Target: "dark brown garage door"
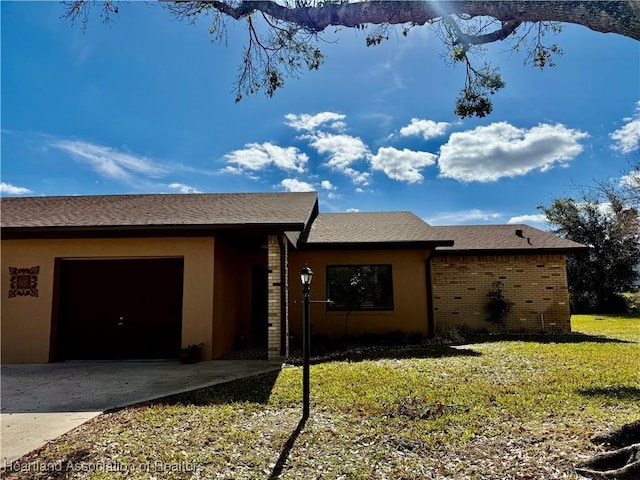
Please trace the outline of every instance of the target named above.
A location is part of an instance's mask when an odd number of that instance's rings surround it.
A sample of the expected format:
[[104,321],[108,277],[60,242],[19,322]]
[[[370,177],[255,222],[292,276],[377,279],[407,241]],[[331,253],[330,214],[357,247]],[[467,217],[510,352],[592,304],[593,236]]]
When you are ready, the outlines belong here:
[[88,260],[65,260],[60,263],[59,313],[55,330],[56,342],[55,359],[137,359],[178,358],[181,342],[183,274],[183,259],[164,259]]

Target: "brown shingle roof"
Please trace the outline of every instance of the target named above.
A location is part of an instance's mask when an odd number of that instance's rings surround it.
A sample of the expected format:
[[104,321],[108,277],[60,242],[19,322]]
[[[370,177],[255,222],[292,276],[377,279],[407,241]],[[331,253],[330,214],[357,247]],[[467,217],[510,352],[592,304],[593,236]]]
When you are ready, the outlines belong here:
[[302,230],[312,217],[317,207],[317,192],[300,193],[241,193],[219,194],[159,194],[137,195],[73,196],[3,198],[1,202],[2,208],[1,224],[3,229],[25,229],[113,227],[202,226],[216,227],[229,226],[259,226],[264,225],[279,226],[293,230]]
[[461,226],[443,226],[431,227],[439,231],[439,235],[453,239],[455,244],[451,247],[439,247],[438,252],[446,252],[499,251],[527,251],[546,250],[565,251],[578,250],[586,248],[582,245],[547,232],[522,224],[510,224],[508,225],[483,225]]
[[526,251],[551,251],[564,252],[586,248],[577,243],[526,225],[484,225],[462,226],[431,226],[410,212],[378,212],[366,213],[357,213],[338,213],[320,214],[311,226],[307,244],[310,248],[326,246],[361,245],[366,244],[391,245],[414,244],[418,246],[437,245],[437,252],[448,253],[458,252],[465,253],[471,252]]
[[[20,234],[15,232],[76,231],[157,228],[169,227],[175,229],[195,227],[217,228],[268,227],[286,230],[297,239],[298,235],[292,232],[303,232],[317,212],[317,192],[298,193],[167,194],[2,198],[1,220],[3,235]],[[306,242],[310,248],[326,246],[438,246],[438,252],[534,251],[539,250],[569,251],[585,248],[581,245],[526,225],[431,226],[410,212],[358,212],[354,213],[331,213],[318,215],[312,225]]]
[[390,244],[420,244],[424,245],[445,244],[451,244],[450,240],[441,235],[425,222],[411,212],[359,212],[355,213],[331,213],[318,215],[311,227],[307,242],[310,247],[325,245]]

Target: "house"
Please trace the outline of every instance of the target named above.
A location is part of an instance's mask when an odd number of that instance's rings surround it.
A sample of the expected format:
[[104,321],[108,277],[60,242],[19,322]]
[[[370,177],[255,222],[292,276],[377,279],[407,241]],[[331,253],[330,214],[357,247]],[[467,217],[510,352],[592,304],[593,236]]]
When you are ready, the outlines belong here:
[[[503,281],[505,294],[515,305],[507,328],[520,330],[548,328],[570,330],[565,256],[583,246],[527,226],[432,227],[410,212],[320,214],[316,192],[303,193],[75,196],[2,198],[2,310],[2,363],[41,363],[71,359],[176,358],[182,347],[203,343],[205,359],[219,358],[236,351],[262,351],[272,359],[288,355],[289,338],[301,335],[302,293],[297,273],[306,263],[315,270],[311,299],[322,301],[335,294],[339,284],[355,275],[362,276],[365,299],[349,309],[348,333],[383,333],[396,330],[432,335],[454,327],[487,328],[482,312],[488,290],[496,279]],[[345,306],[335,302],[312,304],[313,333],[335,335],[345,334]]]

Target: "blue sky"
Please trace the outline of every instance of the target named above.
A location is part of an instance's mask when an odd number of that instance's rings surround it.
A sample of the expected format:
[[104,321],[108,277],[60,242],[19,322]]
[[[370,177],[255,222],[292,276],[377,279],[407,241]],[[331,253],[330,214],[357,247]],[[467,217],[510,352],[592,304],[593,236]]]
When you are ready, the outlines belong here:
[[353,31],[327,32],[322,48],[327,58],[321,69],[290,80],[271,100],[261,93],[234,103],[234,85],[247,35],[242,24],[229,23],[227,44],[212,43],[206,18],[193,25],[172,20],[163,8],[138,2],[122,4],[115,22],[105,26],[96,15],[85,31],[60,18],[62,7],[58,2],[1,2],[2,38],[1,163],[2,196],[144,193],[319,191],[321,212],[411,210],[433,225],[523,222],[540,227],[537,206],[559,196],[577,195],[577,188],[608,177],[617,182],[637,159],[640,139],[640,43],[620,36],[592,32],[583,27],[567,26],[555,40],[566,54],[556,59],[557,66],[543,71],[523,66],[523,55],[506,52],[506,45],[491,45],[486,57],[500,67],[507,86],[494,97],[494,112],[486,118],[461,120],[453,114],[454,101],[464,81],[464,68],[445,65],[439,40],[427,29],[414,29],[406,39],[399,34],[377,47],[366,47],[364,34]]

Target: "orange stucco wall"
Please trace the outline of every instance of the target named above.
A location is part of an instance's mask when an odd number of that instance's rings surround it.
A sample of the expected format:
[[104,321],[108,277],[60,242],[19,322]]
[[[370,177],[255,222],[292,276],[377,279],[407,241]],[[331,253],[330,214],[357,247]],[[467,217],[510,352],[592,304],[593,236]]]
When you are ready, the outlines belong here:
[[233,346],[233,340],[236,334],[235,318],[238,313],[240,295],[237,294],[242,290],[238,287],[241,285],[239,275],[229,275],[232,252],[229,246],[218,241],[216,246],[215,255],[214,290],[214,317],[219,320],[213,325],[212,334],[212,354],[214,358],[224,354]]
[[[3,240],[1,246],[1,353],[2,363],[45,363],[49,361],[54,282],[54,267],[56,258],[65,259],[102,258],[145,258],[184,257],[182,345],[205,343],[204,359],[212,358],[214,291],[214,238],[132,238],[123,239]],[[10,277],[8,267],[25,268],[39,265],[38,286],[38,297],[29,296],[8,298]]]
[[[245,348],[251,345],[253,341],[252,320],[252,266],[266,263],[264,253],[238,251],[233,245],[226,242],[217,241],[215,254],[214,295],[214,321],[212,334],[213,358],[217,358],[237,348]],[[266,330],[266,318],[264,327]]]
[[486,320],[485,306],[487,302],[487,294],[495,281],[502,281],[504,297],[513,303],[512,309],[505,326],[509,331],[530,331],[551,330],[571,331],[569,299],[568,293],[565,255],[504,255],[468,256],[443,255],[432,258],[433,301],[436,331],[440,334],[445,334],[452,328],[486,329],[495,330],[495,326]]
[[[301,339],[302,327],[302,289],[298,273],[305,264],[309,265],[314,273],[310,296],[312,300],[326,300],[326,265],[343,265],[392,264],[394,311],[365,312],[357,311],[350,315],[348,325],[348,334],[385,333],[398,330],[409,333],[419,332],[426,335],[428,331],[426,276],[425,261],[429,253],[425,248],[414,250],[369,250],[291,251],[289,255],[289,324],[290,332],[295,341]],[[336,337],[344,334],[345,326],[345,312],[327,311],[326,305],[321,303],[312,303],[309,308],[313,334],[320,334]]]

